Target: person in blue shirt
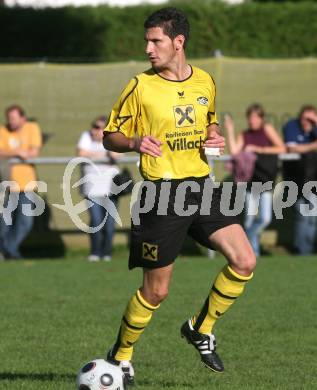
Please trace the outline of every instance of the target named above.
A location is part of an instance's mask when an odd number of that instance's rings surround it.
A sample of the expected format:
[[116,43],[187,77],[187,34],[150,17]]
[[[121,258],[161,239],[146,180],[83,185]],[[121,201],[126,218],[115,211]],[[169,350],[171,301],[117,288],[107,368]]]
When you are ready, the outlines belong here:
[[[302,190],[303,185],[307,182],[317,180],[317,109],[311,105],[306,105],[301,108],[298,119],[293,119],[286,123],[283,129],[284,139],[288,152],[301,154],[301,158],[299,161],[287,163],[288,169],[288,175],[287,179],[295,181],[299,187],[299,195],[294,207],[295,214],[294,219],[294,250],[298,253],[304,255],[308,255],[314,252],[314,247],[316,236],[317,215],[312,215],[308,216],[302,214],[301,209],[302,204],[313,203],[309,196],[303,195]],[[310,196],[317,196],[311,193]]]

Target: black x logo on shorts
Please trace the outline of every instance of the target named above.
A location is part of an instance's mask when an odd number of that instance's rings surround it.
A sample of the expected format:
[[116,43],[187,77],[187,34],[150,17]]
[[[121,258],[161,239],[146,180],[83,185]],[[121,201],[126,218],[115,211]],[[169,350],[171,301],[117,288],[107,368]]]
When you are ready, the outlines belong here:
[[142,245],[142,257],[147,260],[156,261],[158,260],[158,245],[151,244],[149,243],[143,242]]

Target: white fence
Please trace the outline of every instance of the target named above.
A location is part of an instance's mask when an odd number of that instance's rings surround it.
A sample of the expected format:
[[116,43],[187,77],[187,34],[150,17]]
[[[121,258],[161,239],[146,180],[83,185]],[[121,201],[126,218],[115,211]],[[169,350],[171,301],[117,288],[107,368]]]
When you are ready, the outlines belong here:
[[[63,164],[67,164],[75,157],[69,157],[41,157],[25,160],[23,162],[36,165],[44,164],[51,165]],[[300,160],[300,155],[296,153],[286,153],[279,155],[279,160],[283,161]],[[137,163],[139,160],[139,156],[123,156],[118,158],[117,161],[119,163],[127,163],[125,164],[133,163]],[[208,157],[209,161],[217,162],[218,161],[231,161],[231,155],[224,155],[219,157]],[[92,159],[93,162],[100,163],[105,162],[109,162],[109,160],[106,156],[105,158],[96,159]],[[9,164],[21,163],[22,160],[17,158],[13,158],[8,160]]]
[[[87,237],[83,239],[83,236],[77,233],[81,233],[72,222],[67,214],[53,207],[52,204],[63,204],[63,181],[64,167],[75,158],[71,156],[63,157],[40,157],[26,160],[22,162],[36,165],[39,180],[43,180],[48,184],[48,188],[47,192],[41,195],[45,200],[49,210],[47,219],[41,220],[44,224],[41,228],[41,233],[52,231],[63,236],[64,243],[68,246],[80,247],[81,245],[87,247]],[[123,226],[117,229],[117,233],[115,243],[122,243],[127,241],[127,235],[130,228],[129,197],[123,197],[119,203],[119,213],[122,218]],[[130,165],[133,175],[137,180],[141,180],[136,166],[139,160],[139,156],[135,155],[129,156],[125,155],[117,159],[119,165]],[[9,169],[11,164],[21,163],[22,160],[15,158],[5,159],[0,160],[0,176],[2,180],[10,180]],[[222,164],[231,159],[231,155],[224,155],[216,158],[210,156],[210,164],[220,164],[218,171],[222,168]],[[299,154],[279,154],[279,161],[288,161],[301,159]],[[75,205],[83,199],[77,188],[72,190],[72,196]],[[96,163],[110,162],[107,157],[102,159],[92,159]],[[80,176],[79,170],[77,170],[73,179],[78,180]],[[88,215],[84,213],[83,218],[86,222],[88,219]]]

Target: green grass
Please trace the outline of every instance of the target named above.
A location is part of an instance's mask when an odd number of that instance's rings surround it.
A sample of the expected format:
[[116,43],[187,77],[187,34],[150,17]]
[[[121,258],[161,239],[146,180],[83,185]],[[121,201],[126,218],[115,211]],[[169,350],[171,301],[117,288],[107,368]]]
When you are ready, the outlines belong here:
[[[177,260],[169,298],[155,314],[152,322],[136,347],[134,362],[136,371],[137,389],[156,390],[166,388],[175,390],[186,389],[276,389],[317,389],[316,365],[317,315],[316,279],[317,275],[316,258],[280,257],[261,257],[254,279],[249,284],[244,295],[217,324],[216,333],[219,345],[219,352],[226,365],[226,371],[223,375],[212,374],[201,365],[197,353],[179,337],[179,327],[186,318],[200,307],[217,272],[225,261],[220,257],[212,261],[202,257],[182,257]],[[140,284],[140,271],[127,272],[126,263],[127,253],[120,251],[112,263],[88,264],[80,252],[74,253],[63,260],[54,261],[48,260],[0,263],[0,305],[1,309],[0,326],[1,337],[0,350],[0,389],[59,390],[74,389],[76,372],[83,363],[91,358],[102,357],[115,338],[120,319],[128,298]]]

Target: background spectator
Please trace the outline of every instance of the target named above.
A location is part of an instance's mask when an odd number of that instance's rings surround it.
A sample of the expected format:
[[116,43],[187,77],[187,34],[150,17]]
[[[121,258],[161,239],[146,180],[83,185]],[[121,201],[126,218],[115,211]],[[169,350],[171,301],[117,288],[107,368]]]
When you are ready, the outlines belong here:
[[316,236],[316,216],[304,216],[300,211],[301,205],[311,202],[302,195],[302,188],[305,183],[309,181],[317,181],[317,112],[315,107],[311,105],[304,105],[301,110],[298,117],[287,122],[283,129],[285,143],[289,152],[300,153],[302,158],[298,161],[292,161],[284,163],[284,179],[296,182],[299,187],[299,195],[294,207],[295,214],[294,223],[294,238],[293,240],[295,252],[303,255],[307,255],[313,253]]
[[90,220],[90,227],[98,227],[106,217],[106,220],[102,228],[96,232],[90,234],[90,253],[88,257],[88,261],[98,261],[102,259],[110,262],[112,253],[112,244],[115,227],[115,222],[113,218],[101,204],[104,197],[108,196],[111,201],[117,203],[117,198],[109,195],[111,191],[112,180],[119,172],[119,168],[113,163],[118,154],[104,149],[103,142],[103,133],[106,123],[106,117],[100,115],[92,124],[91,129],[82,133],[77,146],[77,154],[82,157],[93,158],[103,158],[107,156],[111,158],[111,163],[104,163],[93,166],[89,164],[83,164],[82,171],[82,176],[88,179],[81,187],[81,191],[83,196],[91,201],[93,205],[89,208]]
[[[34,217],[23,213],[22,205],[32,204],[33,195],[36,188],[35,183],[30,183],[36,180],[36,174],[33,166],[22,162],[9,167],[8,179],[14,182],[11,186],[9,191],[6,192],[4,202],[6,208],[9,202],[17,203],[13,216],[12,224],[6,223],[2,213],[0,218],[1,230],[1,254],[8,258],[20,259],[22,257],[19,249],[21,244],[31,230],[32,229]],[[37,123],[27,121],[24,110],[19,105],[13,105],[5,110],[7,125],[0,127],[0,157],[5,159],[16,157],[23,159],[38,157],[42,143],[41,131]]]
[[[249,183],[258,182],[274,181],[277,171],[277,154],[285,152],[285,147],[281,138],[277,132],[271,124],[265,122],[265,113],[263,107],[259,104],[253,104],[247,108],[246,115],[248,124],[248,128],[236,136],[234,132],[234,122],[230,116],[226,115],[224,126],[227,133],[227,139],[229,151],[234,157],[243,152],[257,153],[257,158],[255,162],[254,170]],[[265,191],[260,194],[259,204],[257,204],[257,199],[252,194],[250,190],[250,186],[248,186],[246,198],[246,212],[244,224],[245,229],[251,244],[257,256],[260,256],[260,247],[259,240],[261,232],[270,224],[272,217],[272,191]],[[252,215],[247,211],[252,211]],[[276,158],[272,158],[274,154]]]

